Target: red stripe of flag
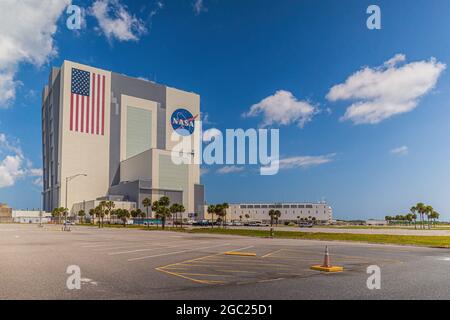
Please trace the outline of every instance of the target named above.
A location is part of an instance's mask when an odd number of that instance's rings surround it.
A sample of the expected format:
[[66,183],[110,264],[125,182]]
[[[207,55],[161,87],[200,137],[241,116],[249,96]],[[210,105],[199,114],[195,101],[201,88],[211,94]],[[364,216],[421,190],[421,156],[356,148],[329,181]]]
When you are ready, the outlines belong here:
[[93,77],[92,94],[92,109],[91,130],[91,134],[94,134],[94,128],[95,110],[95,92],[96,84],[95,82],[96,78],[95,73],[93,73]]
[[98,84],[97,85],[97,111],[96,128],[96,134],[99,135],[100,116],[100,78],[101,80],[100,75],[97,75]]
[[79,96],[77,93],[76,98],[76,115],[75,120],[76,118],[75,123],[75,131],[78,131],[79,126],[78,128],[79,108]]
[[105,117],[105,76],[103,76],[102,91],[102,135],[104,135]]
[[70,131],[73,131],[73,101],[74,95],[72,92],[71,96],[70,113]]
[[89,115],[90,109],[89,111],[90,107],[90,98],[89,95],[86,99],[87,103],[86,110],[86,131],[84,132],[89,133]]

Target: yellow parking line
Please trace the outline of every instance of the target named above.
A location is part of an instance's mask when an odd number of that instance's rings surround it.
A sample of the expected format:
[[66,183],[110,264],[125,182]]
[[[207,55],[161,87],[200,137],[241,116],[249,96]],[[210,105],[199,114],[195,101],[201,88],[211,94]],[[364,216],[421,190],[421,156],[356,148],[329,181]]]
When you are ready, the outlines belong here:
[[277,279],[273,279],[259,280],[258,283],[272,282],[277,281],[284,280],[284,278],[275,278]]
[[177,274],[182,275],[199,276],[216,277],[232,277],[232,275],[228,275],[218,274],[220,275],[214,274],[209,274],[193,273],[179,273]]
[[242,252],[225,252],[225,255],[238,256],[252,257],[256,257],[256,253]]
[[169,274],[174,276],[183,278],[197,283],[206,284],[212,284],[225,283],[222,281],[204,280],[200,280],[185,276],[182,275],[177,273],[167,271],[160,268],[156,268],[156,270]]
[[202,261],[198,261],[194,263],[196,264],[189,264],[192,266],[204,266],[225,265],[231,265],[235,266],[236,265],[244,267],[255,267],[268,266],[272,266],[289,267],[288,265],[284,264],[267,263],[263,262],[258,263],[258,261],[255,261],[255,263],[249,264],[242,263],[236,262],[229,262],[225,261],[221,262],[217,261],[217,262]]

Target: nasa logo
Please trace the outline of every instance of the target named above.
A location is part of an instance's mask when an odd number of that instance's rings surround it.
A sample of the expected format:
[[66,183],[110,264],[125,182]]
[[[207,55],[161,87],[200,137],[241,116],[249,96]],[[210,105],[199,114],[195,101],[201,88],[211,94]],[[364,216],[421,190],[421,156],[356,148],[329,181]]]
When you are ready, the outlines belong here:
[[178,109],[172,114],[171,119],[171,123],[173,128],[179,135],[184,136],[188,136],[192,135],[195,129],[195,121],[198,116],[198,115],[194,117],[188,110],[184,109]]

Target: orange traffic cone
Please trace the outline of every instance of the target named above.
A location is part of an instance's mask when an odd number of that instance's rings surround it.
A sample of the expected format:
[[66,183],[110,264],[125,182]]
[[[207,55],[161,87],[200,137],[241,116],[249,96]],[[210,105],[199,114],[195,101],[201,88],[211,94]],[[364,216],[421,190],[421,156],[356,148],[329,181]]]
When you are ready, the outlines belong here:
[[331,267],[330,262],[330,258],[329,253],[328,246],[326,246],[325,253],[324,262],[322,266],[323,267],[327,268]]
[[343,267],[336,266],[332,266],[330,260],[330,256],[328,246],[326,246],[324,260],[323,265],[319,266],[312,266],[311,269],[316,271],[331,272],[341,272],[343,271]]

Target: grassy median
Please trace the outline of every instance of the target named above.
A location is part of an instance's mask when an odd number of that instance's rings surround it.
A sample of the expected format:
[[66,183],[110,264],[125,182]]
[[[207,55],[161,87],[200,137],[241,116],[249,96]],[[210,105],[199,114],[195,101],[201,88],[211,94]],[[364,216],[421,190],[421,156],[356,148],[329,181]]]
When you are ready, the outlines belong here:
[[[444,236],[423,236],[389,235],[369,234],[323,233],[309,233],[290,231],[275,231],[275,238],[286,239],[300,239],[311,240],[334,241],[349,241],[370,243],[420,246],[440,248],[450,248],[450,237]],[[261,230],[241,229],[201,228],[188,230],[189,233],[198,233],[217,234],[243,236],[260,237],[269,237],[269,231]]]

